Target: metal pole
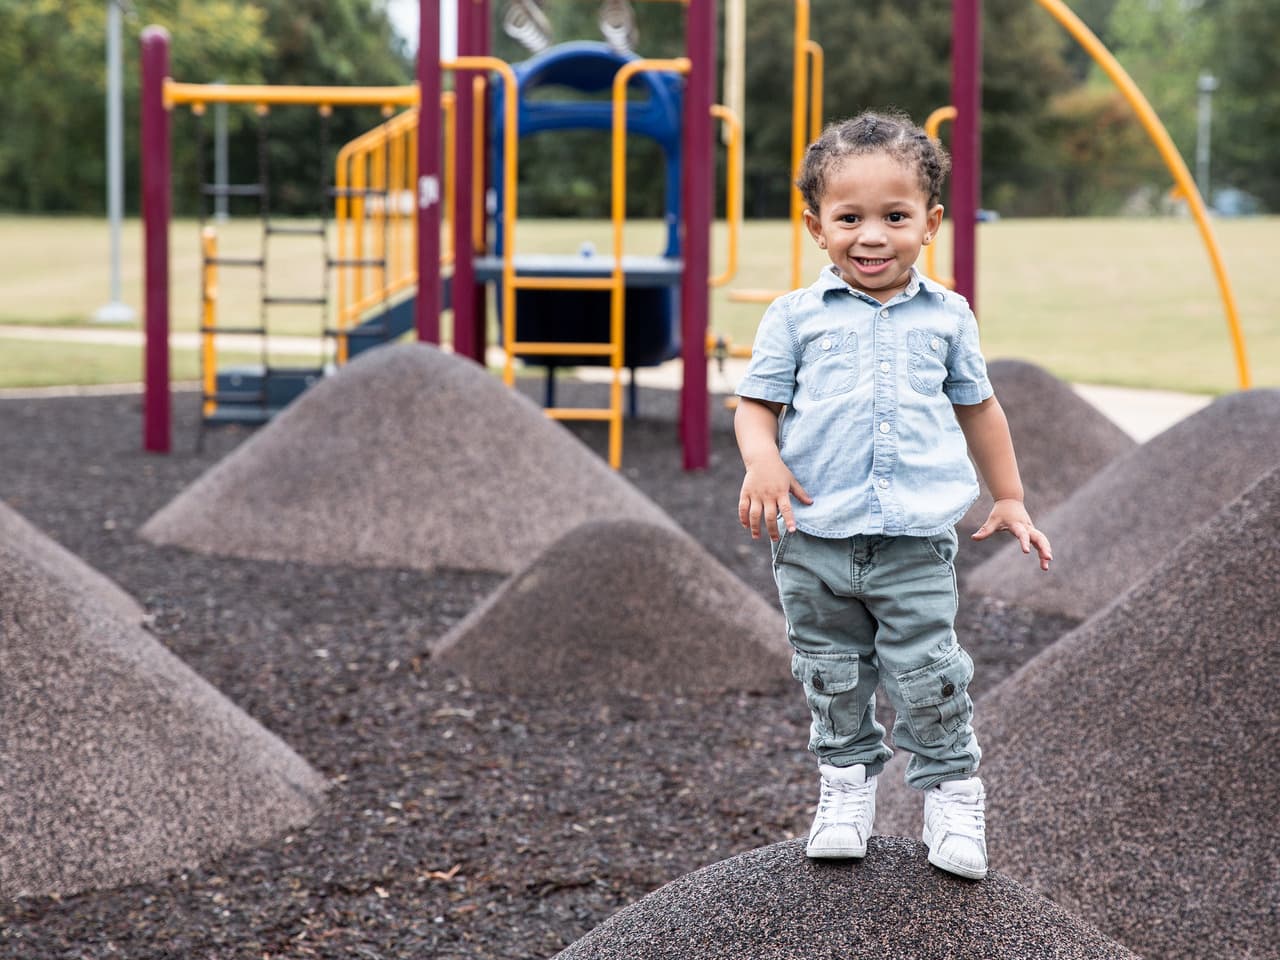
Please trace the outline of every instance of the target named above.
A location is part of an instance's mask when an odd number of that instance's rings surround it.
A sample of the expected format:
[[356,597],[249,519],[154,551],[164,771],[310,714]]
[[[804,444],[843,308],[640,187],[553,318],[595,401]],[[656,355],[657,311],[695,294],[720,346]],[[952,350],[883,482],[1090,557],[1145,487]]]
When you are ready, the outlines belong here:
[[[477,327],[472,222],[475,185],[472,150],[475,119],[472,95],[472,73],[467,71],[453,71],[453,86],[456,96],[454,112],[455,120],[454,207],[452,218],[454,261],[451,295],[453,319],[453,347],[457,354],[474,358],[478,355],[483,358],[482,347],[475,342],[475,332]],[[457,8],[457,51],[459,56],[479,55],[474,43],[475,28],[474,22],[481,12],[478,0],[459,0]],[[507,211],[507,215],[514,215],[514,211]]]
[[714,99],[716,35],[716,0],[689,0],[686,24],[687,56],[691,63],[684,98],[684,138],[682,184],[682,207],[684,219],[683,272],[680,301],[682,337],[682,375],[680,427],[684,470],[704,470],[709,466],[710,422],[707,383],[706,337],[710,305],[710,234],[713,209],[713,182],[714,142],[710,109]]
[[169,33],[162,27],[153,25],[144,29],[141,38],[141,97],[142,207],[144,238],[145,337],[144,358],[144,449],[149,452],[168,453],[171,445],[171,417],[169,371],[169,290],[168,253],[171,189],[169,114],[164,103],[164,83],[169,71]]
[[420,95],[418,131],[417,228],[418,235],[417,256],[418,292],[415,307],[415,323],[418,341],[440,343],[441,284],[440,280],[441,188],[441,115],[440,22],[438,4],[429,0],[420,0],[420,14],[417,73]]
[[980,194],[981,168],[980,122],[981,116],[981,0],[954,0],[952,32],[952,102],[957,109],[957,115],[953,123],[951,147],[953,166],[950,206],[953,234],[953,272],[957,291],[967,298],[976,314],[976,220]]
[[1198,190],[1206,203],[1211,205],[1210,160],[1211,120],[1211,97],[1219,84],[1217,78],[1205,71],[1198,76],[1198,95],[1196,158],[1196,179]]
[[224,102],[218,102],[214,108],[214,179],[218,191],[215,195],[214,218],[216,223],[225,223],[228,218],[228,197],[225,190],[229,180],[228,133],[228,105]]
[[127,323],[135,320],[135,312],[122,301],[121,268],[121,239],[123,212],[123,133],[121,29],[121,13],[119,0],[107,0],[107,87],[106,102],[107,208],[109,224],[109,246],[110,301],[94,313],[93,321],[107,323]]

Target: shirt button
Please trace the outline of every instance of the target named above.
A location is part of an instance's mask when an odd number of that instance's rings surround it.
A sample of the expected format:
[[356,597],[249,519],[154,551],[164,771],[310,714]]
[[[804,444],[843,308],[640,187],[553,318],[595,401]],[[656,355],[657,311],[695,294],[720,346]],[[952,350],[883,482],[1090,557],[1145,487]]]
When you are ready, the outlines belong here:
[[885,421],[880,423],[879,429],[882,434],[886,434],[890,432],[891,427],[889,422]]
[[933,338],[930,342],[930,348],[934,350],[938,349],[940,345],[940,342],[938,338]]
[[832,346],[832,342],[828,337],[822,340],[820,345],[822,350],[830,350]]
[[878,479],[878,486],[882,489],[886,489],[889,485],[889,480],[885,478]]
[[889,372],[891,368],[889,362],[881,362],[879,366],[881,371],[885,373]]
[[880,318],[889,318],[889,310],[880,310]]

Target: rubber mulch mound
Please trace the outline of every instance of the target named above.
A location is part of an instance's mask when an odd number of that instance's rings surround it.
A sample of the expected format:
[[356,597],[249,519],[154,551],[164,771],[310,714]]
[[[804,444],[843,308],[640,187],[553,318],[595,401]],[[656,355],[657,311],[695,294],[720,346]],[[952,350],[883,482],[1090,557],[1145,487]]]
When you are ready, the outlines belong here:
[[[1159,566],[1105,610],[1041,654],[977,703],[979,736],[985,751],[981,774],[987,784],[992,864],[1146,956],[1184,960],[1207,957],[1276,957],[1277,906],[1280,902],[1280,805],[1280,715],[1273,690],[1280,673],[1280,473],[1277,467],[1170,552]],[[902,785],[898,759],[885,772],[878,829],[893,833],[918,831],[920,796]]]
[[[0,958],[206,958],[210,957],[475,959],[550,958],[629,904],[693,870],[806,832],[817,794],[817,767],[807,751],[808,719],[802,691],[674,695],[663,689],[615,693],[514,694],[481,690],[430,656],[434,644],[504,583],[502,574],[457,570],[215,556],[148,542],[138,530],[155,513],[255,436],[236,427],[212,431],[196,452],[199,394],[182,390],[174,396],[174,453],[164,457],[141,453],[140,395],[0,399],[0,499],[87,563],[111,576],[147,613],[150,634],[252,717],[287,742],[332,784],[325,807],[306,827],[151,881],[64,897],[39,896],[0,900]],[[678,439],[678,394],[641,388],[638,416],[626,423],[621,475],[770,605],[776,604],[767,544],[749,539],[735,517],[742,470],[723,398],[713,397],[708,470],[684,471]],[[980,696],[1076,622],[965,594],[958,629],[979,666],[970,690]],[[605,388],[564,380],[558,392],[566,406],[603,405]],[[584,449],[602,456],[607,433],[599,423],[560,427]],[[482,508],[464,493],[449,495],[466,509]],[[519,384],[530,398],[541,393],[540,381]],[[547,529],[547,544],[568,531]],[[400,452],[372,450],[372,461]]]
[[418,342],[370,349],[308,391],[269,424],[150,519],[141,532],[151,541],[218,555],[430,569],[436,567],[510,572],[528,562],[565,530],[592,518],[627,517],[669,525],[666,515],[544,415],[537,406],[474,363]]
[[1094,614],[1169,555],[1182,539],[1228,504],[1268,470],[1280,463],[1280,389],[1256,389],[1220,398],[1103,468],[1066,500],[1036,521],[1052,540],[1055,564],[1046,577],[1009,544],[967,576],[966,585],[975,593],[1082,620]]
[[[1137,442],[1074,391],[1071,386],[1037,365],[1022,360],[1002,359],[988,363],[989,378],[1008,420],[1024,489],[1025,503],[1036,523],[1111,461],[1135,448]],[[961,575],[995,554],[1004,545],[1003,538],[994,537],[971,543],[958,557]],[[986,519],[994,502],[983,482],[980,496],[959,524],[960,529],[976,530]]]
[[578,693],[608,701],[619,691],[665,690],[674,693],[778,690],[791,684],[785,622],[777,611],[683,532],[630,520],[593,522],[574,528],[531,562],[438,643],[432,658],[466,675],[476,687],[513,692]]
[[53,542],[0,502],[0,771],[0,897],[59,895],[159,878],[234,850],[266,843],[309,821],[324,803],[325,780],[300,757],[194,673],[143,629],[143,610],[116,585]]
[[683,876],[625,909],[559,955],[557,960],[805,960],[815,957],[874,957],[880,960],[951,960],[962,957],[998,957],[1010,960],[1098,960],[1136,956],[1076,918],[997,872],[979,884],[954,877],[928,865],[924,845],[900,838],[873,837],[864,860],[814,861],[804,857],[804,840],[794,840],[749,852]]

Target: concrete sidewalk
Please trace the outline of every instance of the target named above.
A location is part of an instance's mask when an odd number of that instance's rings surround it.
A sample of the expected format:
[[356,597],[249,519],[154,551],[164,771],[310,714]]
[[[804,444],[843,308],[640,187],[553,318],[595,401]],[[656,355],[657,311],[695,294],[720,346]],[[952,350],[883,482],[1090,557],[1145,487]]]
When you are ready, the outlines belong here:
[[[1141,443],[1209,404],[1213,398],[1207,395],[1073,383],[1075,391]],[[25,325],[0,325],[0,339],[58,341],[141,347],[143,340],[142,330]],[[747,360],[728,358],[722,363],[709,359],[708,388],[716,394],[732,394],[746,367]],[[640,369],[637,382],[644,387],[680,389],[683,369],[681,360],[674,360],[656,367]],[[130,392],[141,389],[137,384],[126,384],[98,388],[70,387],[36,388],[25,390],[0,390],[0,397]],[[315,355],[317,338],[305,337],[272,336],[269,341],[273,352]],[[256,352],[261,345],[258,337],[219,334],[219,349]],[[598,382],[609,381],[611,374],[603,367],[579,367],[574,375],[580,379]],[[200,335],[193,332],[177,332],[170,334],[171,347],[196,348],[200,343]],[[501,347],[490,347],[487,359],[491,367],[501,367],[504,357]]]
[[[1076,392],[1139,442],[1143,442],[1212,402],[1213,397],[1208,395],[1085,384],[1071,384]],[[708,388],[715,393],[732,394],[746,368],[747,360],[729,358],[721,365],[713,360],[709,361]],[[637,381],[641,386],[679,389],[682,377],[682,364],[678,359],[657,367],[643,368],[637,373]],[[611,375],[606,369],[586,367],[577,369],[576,376],[583,380],[607,381]],[[499,349],[496,362],[501,363],[502,354]]]

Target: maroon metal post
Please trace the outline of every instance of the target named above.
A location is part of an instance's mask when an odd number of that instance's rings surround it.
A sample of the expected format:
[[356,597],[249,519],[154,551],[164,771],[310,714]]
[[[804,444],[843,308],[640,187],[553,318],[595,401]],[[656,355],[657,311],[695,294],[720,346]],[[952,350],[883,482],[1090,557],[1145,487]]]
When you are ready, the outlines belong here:
[[440,344],[441,285],[440,280],[442,182],[441,177],[441,89],[439,4],[433,0],[420,0],[420,19],[417,70],[419,90],[419,117],[417,137],[417,264],[418,288],[415,306],[415,326],[418,341]]
[[953,231],[953,272],[957,291],[966,297],[976,314],[976,218],[979,205],[981,174],[981,152],[980,143],[982,47],[981,0],[953,0],[952,49],[952,102],[958,111],[952,126],[951,148],[953,163],[950,209]]
[[[471,71],[454,71],[456,133],[455,138],[455,201],[453,225],[455,259],[452,284],[453,340],[455,352],[484,363],[484,310],[483,287],[477,287],[473,260],[474,250],[472,225],[475,212],[473,200],[476,191],[475,174],[473,167],[473,146],[476,124],[483,124],[483,118],[475,116],[473,108],[473,80],[475,73]],[[488,31],[487,8],[478,0],[459,0],[457,7],[458,51],[459,56],[483,54]]]
[[[472,287],[473,347],[472,358],[484,365],[487,347],[487,285],[477,284]],[[472,21],[472,28],[474,32],[473,48],[475,55],[488,56],[492,54],[491,33],[491,0],[476,0],[477,9]],[[487,145],[490,141],[491,118],[487,109],[473,120],[481,129],[481,142]],[[481,167],[481,177],[480,194],[487,197],[491,178],[495,174],[485,162]]]
[[710,304],[710,235],[713,212],[713,176],[714,144],[710,110],[714,95],[716,5],[714,0],[690,0],[687,9],[686,32],[687,56],[691,63],[684,96],[684,169],[682,173],[682,203],[684,223],[683,252],[684,269],[680,301],[683,372],[681,394],[680,432],[685,470],[695,470],[708,468],[710,427],[707,382],[706,336]]
[[169,453],[171,445],[171,405],[169,375],[169,277],[168,249],[171,208],[171,175],[169,115],[164,102],[164,83],[169,71],[169,34],[163,27],[152,25],[143,30],[141,38],[141,193],[144,239],[144,364],[143,445],[146,452]]

